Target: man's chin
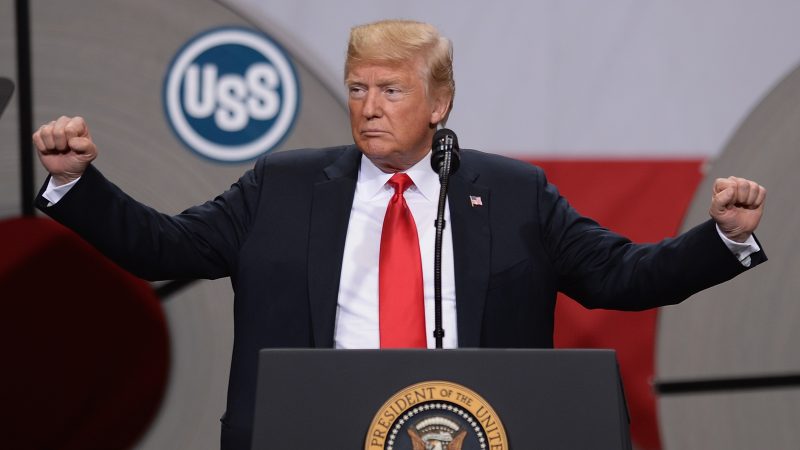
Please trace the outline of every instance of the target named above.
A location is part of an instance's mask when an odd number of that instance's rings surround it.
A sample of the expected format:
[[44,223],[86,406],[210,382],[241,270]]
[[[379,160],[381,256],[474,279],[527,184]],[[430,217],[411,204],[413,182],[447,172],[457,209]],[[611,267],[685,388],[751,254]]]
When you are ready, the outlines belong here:
[[395,151],[393,148],[378,140],[379,139],[368,139],[366,140],[360,140],[356,143],[359,148],[370,160],[390,158]]
[[404,170],[406,169],[401,165],[403,164],[398,164],[398,162],[393,160],[392,158],[384,157],[371,153],[362,152],[372,163],[382,171],[386,173],[392,173]]

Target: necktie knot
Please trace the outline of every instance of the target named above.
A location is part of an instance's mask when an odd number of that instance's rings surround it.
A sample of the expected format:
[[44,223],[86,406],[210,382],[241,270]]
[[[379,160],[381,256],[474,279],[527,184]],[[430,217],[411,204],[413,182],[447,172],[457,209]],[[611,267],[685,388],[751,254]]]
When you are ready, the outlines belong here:
[[387,183],[394,188],[396,194],[402,195],[408,187],[409,187],[414,183],[411,179],[407,174],[403,173],[395,173],[389,180]]

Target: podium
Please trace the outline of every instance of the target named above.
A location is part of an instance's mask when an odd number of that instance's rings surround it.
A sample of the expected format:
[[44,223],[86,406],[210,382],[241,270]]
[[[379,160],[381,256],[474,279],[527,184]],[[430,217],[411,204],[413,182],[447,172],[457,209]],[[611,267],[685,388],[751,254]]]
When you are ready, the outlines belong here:
[[412,450],[427,448],[447,450],[630,449],[629,420],[614,352],[610,350],[506,350],[484,349],[434,350],[285,350],[265,349],[260,352],[252,449],[368,449]]

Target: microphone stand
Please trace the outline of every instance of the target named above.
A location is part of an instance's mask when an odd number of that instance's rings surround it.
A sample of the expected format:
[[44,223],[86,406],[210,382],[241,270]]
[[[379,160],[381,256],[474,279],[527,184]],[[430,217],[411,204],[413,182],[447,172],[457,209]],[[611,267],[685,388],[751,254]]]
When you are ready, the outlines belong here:
[[436,233],[435,238],[434,272],[435,316],[435,326],[433,334],[435,338],[436,345],[436,349],[443,349],[443,338],[445,334],[442,324],[442,305],[441,282],[441,272],[442,244],[443,232],[446,225],[444,217],[445,211],[445,207],[453,154],[453,142],[449,135],[444,139],[445,143],[444,154],[439,172],[440,190],[437,213],[437,218],[435,222]]

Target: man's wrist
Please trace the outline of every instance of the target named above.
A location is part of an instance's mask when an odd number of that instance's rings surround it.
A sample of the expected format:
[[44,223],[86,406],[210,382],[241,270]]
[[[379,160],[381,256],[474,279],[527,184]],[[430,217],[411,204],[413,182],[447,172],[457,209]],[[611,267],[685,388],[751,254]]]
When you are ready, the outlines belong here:
[[51,180],[56,187],[62,186],[76,181],[81,177],[79,176],[59,175],[55,175],[51,174]]
[[51,176],[45,189],[42,195],[49,202],[47,207],[54,205],[64,197],[80,179],[80,177],[59,185],[54,176]]
[[734,240],[723,233],[723,232],[717,223],[716,229],[723,242],[726,246],[740,262],[740,263],[746,267],[750,267],[751,261],[750,255],[761,250],[760,247],[752,234],[750,234],[741,242]]

